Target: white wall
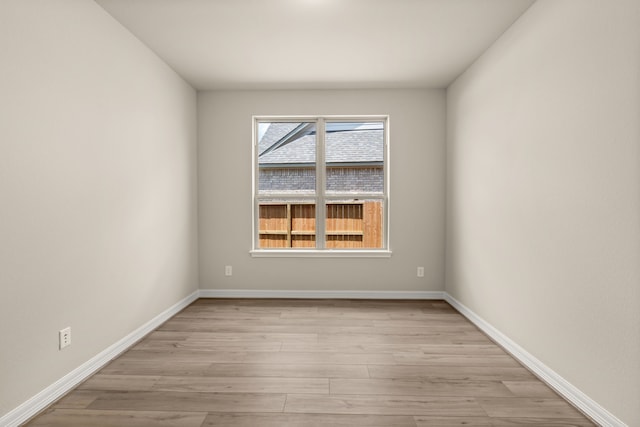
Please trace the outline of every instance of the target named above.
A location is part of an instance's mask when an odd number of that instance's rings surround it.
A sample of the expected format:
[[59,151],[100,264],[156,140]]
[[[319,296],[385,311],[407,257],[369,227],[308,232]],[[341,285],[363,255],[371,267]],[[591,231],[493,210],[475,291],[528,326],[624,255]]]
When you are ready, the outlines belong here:
[[[200,282],[201,289],[432,291],[443,291],[444,275],[444,159],[445,95],[443,90],[380,90],[376,91],[232,91],[206,92],[198,94],[199,152],[199,204]],[[393,254],[390,259],[331,259],[251,258],[249,253],[252,241],[251,229],[252,115],[297,115],[311,115],[390,114],[390,156],[391,188],[390,241]],[[224,277],[224,265],[233,265],[233,277]],[[425,278],[416,278],[416,266],[425,266]]]
[[636,0],[597,1],[558,0],[536,2],[514,26],[447,90],[447,291],[590,397],[630,426],[640,426],[640,3]]
[[[197,289],[196,195],[196,92],[95,3],[84,0],[2,0],[0,8],[0,272],[0,417]],[[58,351],[58,329],[72,327],[72,346]]]

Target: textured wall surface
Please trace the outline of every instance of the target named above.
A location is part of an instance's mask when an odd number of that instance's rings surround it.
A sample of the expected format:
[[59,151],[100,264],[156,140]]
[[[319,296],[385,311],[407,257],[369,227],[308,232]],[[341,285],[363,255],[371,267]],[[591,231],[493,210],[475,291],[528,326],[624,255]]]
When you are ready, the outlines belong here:
[[[384,188],[384,172],[382,167],[361,167],[357,168],[327,168],[326,175],[327,191],[339,191],[382,192]],[[260,170],[259,177],[259,189],[264,192],[275,191],[314,191],[316,180],[316,171],[312,168],[270,168]]]
[[[237,91],[201,92],[198,96],[199,136],[199,164],[200,284],[202,289],[328,290],[386,290],[391,291],[442,290],[444,281],[444,162],[445,94],[443,90],[365,90],[361,91]],[[249,253],[252,246],[252,116],[287,115],[386,115],[390,115],[390,245],[393,255],[388,259],[330,259],[252,258]],[[233,265],[233,277],[224,277],[224,265]],[[416,266],[425,266],[425,278],[416,277]]]
[[[194,90],[93,1],[80,0],[3,0],[0,4],[0,184],[0,335],[10,337],[10,345],[0,345],[0,416],[7,413],[197,289],[196,196],[196,96]],[[72,345],[58,351],[58,329],[72,327]]]
[[447,164],[447,291],[629,426],[640,426],[640,181],[640,3],[634,0],[600,1],[556,0],[536,2],[448,91]]

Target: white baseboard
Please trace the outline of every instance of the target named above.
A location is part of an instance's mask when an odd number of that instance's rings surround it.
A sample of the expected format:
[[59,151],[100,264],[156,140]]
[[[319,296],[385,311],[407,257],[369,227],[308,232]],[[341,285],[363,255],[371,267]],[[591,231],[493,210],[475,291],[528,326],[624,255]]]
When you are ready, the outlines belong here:
[[444,299],[444,292],[438,291],[344,291],[338,290],[328,291],[318,290],[314,291],[296,290],[245,290],[223,289],[200,289],[199,296],[202,298],[271,298],[275,299],[280,298],[285,299],[289,298],[302,299],[394,299],[421,300]]
[[460,302],[445,292],[444,299],[462,314],[530,370],[543,381],[599,425],[605,427],[629,427],[558,374],[513,341]]
[[163,312],[151,320],[69,373],[2,417],[0,419],[0,426],[7,427],[16,427],[25,422],[76,386],[145,336],[198,298],[200,292],[196,291]]

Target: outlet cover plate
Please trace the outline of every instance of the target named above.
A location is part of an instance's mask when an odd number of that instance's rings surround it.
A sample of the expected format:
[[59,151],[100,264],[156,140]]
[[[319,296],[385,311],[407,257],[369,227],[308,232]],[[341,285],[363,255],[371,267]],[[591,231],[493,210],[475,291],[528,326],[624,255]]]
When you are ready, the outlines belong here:
[[70,345],[71,343],[71,329],[72,328],[68,327],[59,331],[59,348],[60,350]]

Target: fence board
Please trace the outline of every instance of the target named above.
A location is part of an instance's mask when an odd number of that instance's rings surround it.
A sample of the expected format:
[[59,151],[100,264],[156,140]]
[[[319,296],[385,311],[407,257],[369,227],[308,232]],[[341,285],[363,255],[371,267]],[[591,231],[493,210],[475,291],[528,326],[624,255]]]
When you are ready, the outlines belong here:
[[382,238],[383,234],[382,225],[382,214],[383,216],[382,202],[376,201],[369,201],[364,204],[364,227],[365,231],[363,245],[366,248],[382,248]]
[[[331,203],[326,205],[326,248],[382,248],[382,201],[366,201],[357,203]],[[316,244],[316,231],[315,204],[284,204],[266,204],[260,206],[259,228],[260,232],[259,248],[314,248]]]

